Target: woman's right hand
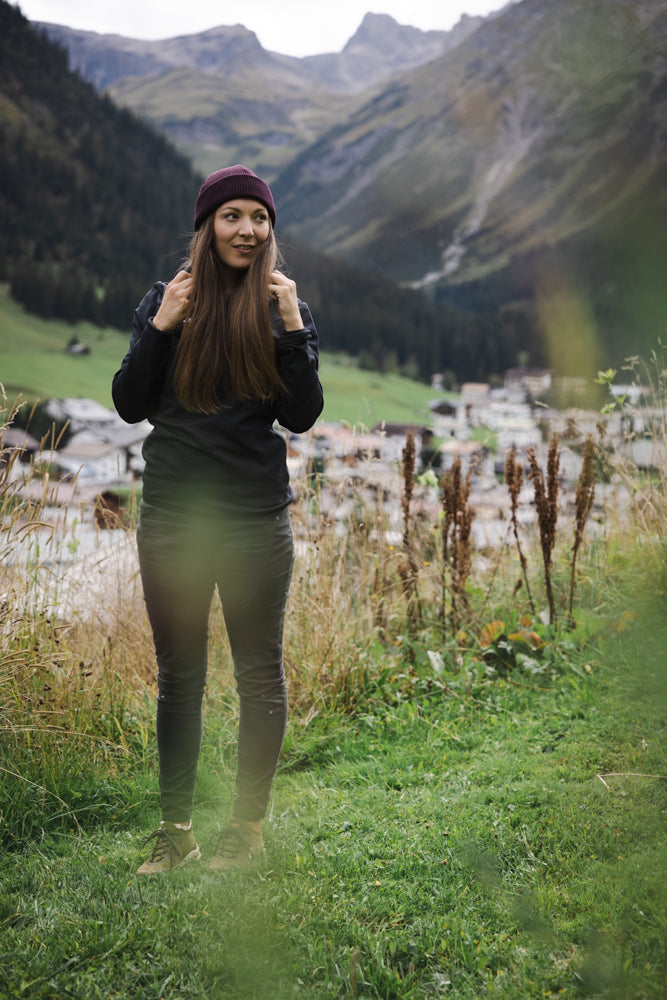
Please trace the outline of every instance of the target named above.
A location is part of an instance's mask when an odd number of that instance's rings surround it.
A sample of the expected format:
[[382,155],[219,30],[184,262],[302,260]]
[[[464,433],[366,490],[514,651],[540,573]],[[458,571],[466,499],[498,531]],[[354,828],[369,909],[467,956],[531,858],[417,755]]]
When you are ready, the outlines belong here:
[[185,319],[188,309],[193,280],[189,271],[181,270],[166,286],[162,300],[158,310],[153,319],[153,324],[159,331],[166,332],[174,329]]

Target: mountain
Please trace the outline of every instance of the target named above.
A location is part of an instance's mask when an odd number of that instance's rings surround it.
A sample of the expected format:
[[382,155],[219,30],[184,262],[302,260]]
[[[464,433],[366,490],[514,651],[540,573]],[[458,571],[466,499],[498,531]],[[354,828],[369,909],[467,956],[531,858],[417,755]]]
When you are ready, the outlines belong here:
[[443,54],[470,34],[483,22],[483,18],[464,15],[452,31],[423,31],[412,26],[400,25],[389,15],[366,13],[360,26],[341,52],[299,58],[264,50],[254,33],[240,24],[216,27],[200,33],[152,41],[78,30],[46,22],[35,22],[35,27],[67,49],[71,67],[102,92],[125,78],[153,76],[178,68],[198,69],[209,75],[231,81],[241,68],[245,78],[254,77],[261,83],[272,83],[285,88],[294,87],[305,94],[313,85],[340,92],[360,92],[375,84],[387,81],[398,72],[419,66]]
[[253,32],[240,25],[217,27],[202,33],[157,41],[146,41],[82,31],[45,23],[35,25],[68,51],[69,65],[97,88],[159,127],[204,175],[226,162],[249,162],[269,180],[299,152],[357,109],[361,94],[450,50],[479,26],[484,19],[464,17],[451,32],[427,31],[397,24],[390,16],[368,13],[341,53],[296,58],[264,50]]
[[[667,8],[655,0],[525,0],[484,25],[456,49],[389,84],[293,162],[278,185],[284,216],[297,234],[307,228],[313,212],[330,225],[321,226],[319,245],[351,257],[372,257],[379,269],[397,279],[429,284],[452,275],[467,281],[481,270],[495,271],[506,255],[558,241],[592,223],[662,172],[666,158],[662,132],[667,125],[667,62]],[[396,216],[409,218],[410,253],[394,238]]]
[[407,25],[398,24],[390,15],[367,13],[357,31],[349,40],[341,52],[307,57],[299,62],[309,70],[314,71],[320,82],[331,89],[354,93],[360,93],[372,86],[389,82],[397,75],[422,65],[448,52],[476,30],[483,22],[483,18],[464,15],[451,31],[426,31]]
[[[656,0],[523,0],[486,22],[450,52],[382,87],[352,115],[296,157],[273,184],[284,224],[297,236],[307,236],[318,247],[447,301],[480,311],[496,311],[519,302],[554,363],[572,369],[651,348],[664,331],[667,301],[663,277],[667,251],[667,7]],[[591,342],[588,357],[581,356],[582,338]]]
[[280,208],[280,224],[297,240],[476,315],[531,346],[530,363],[546,362],[571,373],[622,361],[630,353],[649,351],[663,333],[667,304],[662,276],[667,262],[667,61],[667,11],[663,0],[519,0],[487,19],[463,19],[453,32],[424,32],[369,13],[341,53],[297,59],[264,51],[253,33],[239,25],[154,44],[45,26],[68,50],[73,64],[100,87],[160,127],[204,172],[224,162],[246,161],[272,181]]

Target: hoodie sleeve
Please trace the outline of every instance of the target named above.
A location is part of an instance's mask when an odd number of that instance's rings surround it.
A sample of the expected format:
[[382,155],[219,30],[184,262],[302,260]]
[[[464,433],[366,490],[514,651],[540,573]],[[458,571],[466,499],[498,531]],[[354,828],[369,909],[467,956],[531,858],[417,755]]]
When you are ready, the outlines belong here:
[[270,308],[271,323],[275,340],[277,369],[285,387],[274,406],[275,416],[281,425],[292,432],[301,433],[311,428],[323,410],[323,392],[318,373],[319,358],[318,335],[308,305],[300,300],[299,305],[304,330],[286,333],[276,307],[272,304]]
[[146,295],[133,314],[129,349],[113,379],[112,396],[117,412],[127,423],[136,423],[151,416],[156,410],[162,391],[171,356],[174,337],[173,333],[159,331],[153,326],[152,319],[157,312],[163,295],[165,286],[163,282],[157,282]]

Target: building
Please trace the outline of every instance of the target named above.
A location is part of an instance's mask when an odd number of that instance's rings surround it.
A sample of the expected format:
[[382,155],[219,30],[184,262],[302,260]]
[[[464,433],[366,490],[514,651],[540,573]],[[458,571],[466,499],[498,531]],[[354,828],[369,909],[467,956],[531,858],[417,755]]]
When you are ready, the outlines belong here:
[[549,369],[521,367],[506,370],[504,377],[504,386],[511,393],[521,392],[524,397],[528,396],[533,399],[540,398],[551,389],[553,380],[553,372]]

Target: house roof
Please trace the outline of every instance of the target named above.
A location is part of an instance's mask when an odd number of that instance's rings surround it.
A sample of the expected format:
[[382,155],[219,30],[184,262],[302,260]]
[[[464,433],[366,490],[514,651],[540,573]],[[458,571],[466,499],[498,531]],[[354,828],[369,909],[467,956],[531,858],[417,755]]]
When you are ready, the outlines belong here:
[[48,406],[49,412],[56,416],[84,422],[116,422],[122,420],[116,412],[92,399],[79,398],[50,399]]
[[456,439],[449,439],[440,446],[440,451],[446,454],[451,454],[464,456],[478,453],[486,450],[485,446],[479,442],[469,440],[465,441],[461,441]]
[[23,451],[36,452],[40,450],[40,441],[21,428],[8,427],[1,436],[1,444],[3,448],[16,449]]
[[66,447],[60,450],[59,455],[66,458],[86,460],[93,460],[102,458],[119,450],[119,445],[113,442],[87,441],[74,441],[69,443]]
[[490,385],[487,383],[466,382],[461,387],[461,396],[469,398],[472,397],[485,397],[489,395],[490,391]]

